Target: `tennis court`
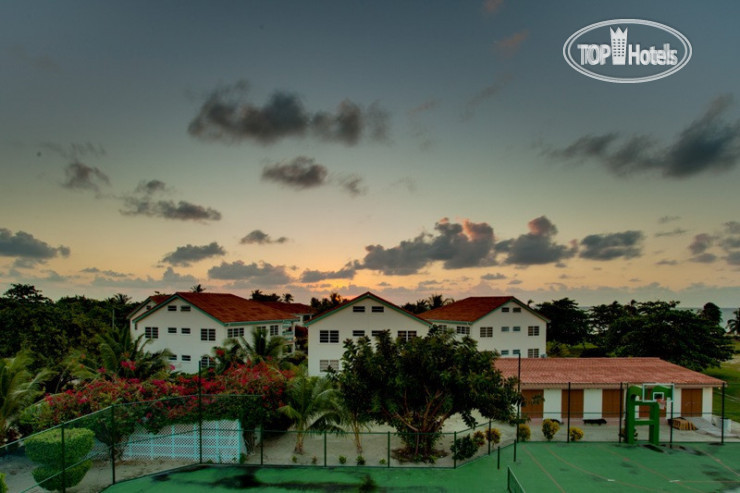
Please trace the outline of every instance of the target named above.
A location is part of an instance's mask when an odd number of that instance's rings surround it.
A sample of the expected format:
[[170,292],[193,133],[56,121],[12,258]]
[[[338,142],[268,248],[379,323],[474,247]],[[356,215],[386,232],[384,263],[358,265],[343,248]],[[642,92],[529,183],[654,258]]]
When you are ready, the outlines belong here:
[[608,443],[519,443],[517,463],[509,465],[525,491],[534,492],[651,491],[684,491],[707,492],[740,491],[740,446],[736,444],[716,445],[705,443],[674,444],[672,449],[666,446],[629,445]]

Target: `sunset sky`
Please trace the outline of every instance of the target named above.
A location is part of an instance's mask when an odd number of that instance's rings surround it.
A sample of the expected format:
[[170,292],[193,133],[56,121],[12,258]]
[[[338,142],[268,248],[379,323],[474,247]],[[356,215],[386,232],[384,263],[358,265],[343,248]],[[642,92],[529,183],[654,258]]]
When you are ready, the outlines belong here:
[[[538,303],[568,296],[585,306],[614,301],[678,300],[685,306],[740,306],[740,66],[738,62],[740,3],[733,1],[467,1],[51,1],[0,1],[0,293],[15,283],[31,283],[52,298],[73,294],[101,298],[124,292],[137,301],[152,293],[188,290],[194,285],[248,297],[251,291],[290,293],[300,302],[335,291],[347,297],[369,290],[399,304],[440,293],[457,299],[472,295],[512,295]],[[587,25],[610,19],[646,19],[672,27],[688,38],[694,53],[685,68],[665,78],[641,84],[617,84],[591,79],[568,66],[562,48],[569,36]]]

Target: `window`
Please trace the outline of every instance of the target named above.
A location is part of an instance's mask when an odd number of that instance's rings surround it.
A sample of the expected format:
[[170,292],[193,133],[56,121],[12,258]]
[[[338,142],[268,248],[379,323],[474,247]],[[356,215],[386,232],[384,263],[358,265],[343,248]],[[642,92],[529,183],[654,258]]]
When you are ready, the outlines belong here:
[[456,333],[459,335],[470,335],[470,327],[468,326],[457,326],[456,329]]
[[271,336],[278,336],[279,334],[279,325],[270,325],[269,334]]
[[200,365],[203,369],[207,368],[211,368],[216,366],[215,360],[207,355],[203,355],[200,361]]
[[353,337],[361,337],[365,336],[365,330],[353,330],[352,333]]
[[358,313],[364,313],[365,311],[365,306],[353,306],[353,312]]
[[513,313],[521,313],[521,307],[515,307],[512,309]]
[[267,330],[267,327],[265,326],[258,326],[257,325],[256,330]]
[[168,305],[167,310],[171,312],[176,311],[177,311],[177,306],[175,305]]
[[538,358],[539,356],[539,349],[537,348],[529,348],[527,352],[527,357],[530,358]]
[[483,338],[489,338],[493,337],[493,327],[480,327],[480,337]]
[[521,331],[521,327],[519,326],[514,326],[513,328],[513,332],[519,332]]
[[447,325],[445,324],[439,324],[438,327],[440,329],[445,330],[447,329]]
[[501,328],[501,332],[509,332],[509,329],[511,329],[507,326],[502,326]]
[[512,352],[513,355],[520,355],[520,350],[518,349],[514,349]]
[[508,307],[502,307],[501,311],[505,313],[508,313],[510,310],[510,308]]
[[181,361],[191,361],[191,356],[189,355],[182,355],[181,357]]
[[243,327],[239,327],[237,328],[228,328],[227,331],[227,336],[228,338],[232,338],[243,337],[245,332]]
[[509,350],[501,350],[501,356],[508,356],[509,354]]
[[320,330],[319,333],[319,343],[339,343],[339,330]]
[[169,355],[168,359],[171,361],[177,361],[177,355],[173,354],[172,354],[170,355]]
[[175,327],[168,327],[168,334],[176,334],[177,332],[177,328]]
[[381,330],[372,330],[371,333],[372,337],[376,337],[380,336],[381,333],[385,331]]
[[399,330],[398,333],[398,338],[404,341],[408,341],[418,336],[416,331],[405,331]]
[[181,312],[189,312],[191,311],[191,307],[189,306],[181,306],[180,309]]
[[372,306],[371,308],[371,312],[376,313],[383,313],[384,311],[384,306]]
[[189,335],[191,333],[191,329],[189,328],[181,328],[181,334],[185,335]]
[[202,328],[201,331],[201,340],[204,341],[214,341],[216,340],[215,329],[211,328]]
[[158,327],[146,327],[145,330],[145,338],[148,339],[157,339],[158,337]]
[[330,367],[334,369],[334,370],[338,370],[339,368],[339,361],[335,359],[323,359],[325,360],[320,360],[320,372],[327,372]]
[[528,329],[528,336],[539,336],[539,326],[529,326]]

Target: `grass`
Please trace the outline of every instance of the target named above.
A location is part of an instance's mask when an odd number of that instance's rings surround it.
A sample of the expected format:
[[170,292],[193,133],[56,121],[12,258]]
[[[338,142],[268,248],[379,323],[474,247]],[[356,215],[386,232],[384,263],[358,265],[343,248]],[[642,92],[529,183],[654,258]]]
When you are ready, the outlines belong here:
[[[723,362],[719,368],[711,368],[704,371],[705,374],[723,380],[727,383],[725,390],[725,415],[730,418],[736,421],[740,421],[740,359],[734,359],[729,361]],[[713,408],[715,414],[720,414],[722,407],[722,389],[715,389],[713,399]],[[740,354],[740,340],[734,339],[735,354]]]

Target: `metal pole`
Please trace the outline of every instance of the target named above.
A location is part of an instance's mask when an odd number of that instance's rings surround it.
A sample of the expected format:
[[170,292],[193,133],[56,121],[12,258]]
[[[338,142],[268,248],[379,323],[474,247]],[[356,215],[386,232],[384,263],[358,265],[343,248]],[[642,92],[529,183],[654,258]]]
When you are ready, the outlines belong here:
[[61,458],[62,468],[61,475],[62,473],[62,492],[65,493],[66,491],[66,462],[65,457],[66,453],[65,448],[65,432],[64,423],[61,426],[61,448],[62,454]]
[[112,484],[116,484],[115,458],[116,432],[115,434],[115,405],[111,405],[111,411],[110,442],[110,453],[112,473]]
[[570,439],[570,429],[571,407],[571,382],[568,382],[567,408],[567,429],[566,442],[569,443]]
[[500,462],[501,452],[501,448],[500,445],[497,449],[497,469],[500,470]]
[[390,432],[387,432],[387,467],[390,468],[391,457]]
[[622,425],[623,403],[624,400],[623,395],[623,384],[624,383],[620,382],[619,403],[619,431],[618,435],[619,443],[623,442],[622,441]]
[[725,426],[725,393],[726,383],[723,382],[722,387],[721,411],[721,444],[724,445]]
[[[453,468],[455,468],[456,470],[457,462],[457,457],[458,453],[454,453],[456,454],[453,454]],[[455,431],[453,437],[453,444],[457,446],[458,445],[457,438],[457,431]]]
[[[514,450],[514,463],[517,459],[517,446],[519,439],[519,432],[521,409],[521,403],[519,403],[517,407],[516,431],[515,435]],[[518,393],[521,394],[521,352],[518,356],[518,374],[517,385]]]
[[674,408],[673,397],[671,400],[670,406],[669,437],[669,448],[672,448],[673,440],[673,428]]
[[326,429],[323,434],[323,440],[324,464],[325,468],[327,465],[327,436]]
[[[488,425],[488,430],[487,434],[490,438],[490,432],[492,423],[490,419]],[[491,440],[488,440],[488,455],[492,454],[491,453]]]
[[203,424],[202,407],[202,360],[199,360],[198,367],[198,420],[199,424],[198,428],[199,432],[199,463],[202,464],[203,462],[203,446],[202,428]]

